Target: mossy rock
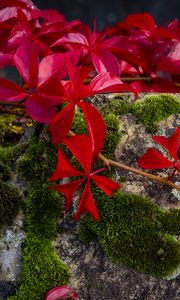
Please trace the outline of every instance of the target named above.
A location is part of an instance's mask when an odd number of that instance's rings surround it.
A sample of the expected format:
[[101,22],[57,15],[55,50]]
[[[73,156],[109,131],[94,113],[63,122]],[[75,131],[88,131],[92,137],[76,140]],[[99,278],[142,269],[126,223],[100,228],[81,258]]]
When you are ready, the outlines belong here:
[[15,119],[15,115],[5,114],[4,114],[0,116],[0,143],[3,143],[4,142],[4,138],[6,134],[9,130],[9,129],[12,125],[12,124]]
[[68,267],[62,262],[55,252],[49,240],[32,234],[29,234],[26,239],[23,254],[23,266],[20,285],[16,295],[8,298],[10,300],[44,300],[47,291],[55,286],[61,285],[65,285],[68,283],[70,275],[70,271]]
[[149,200],[137,195],[129,194],[125,194],[119,190],[111,200],[95,187],[93,192],[101,217],[100,221],[96,222],[88,215],[85,215],[80,232],[80,237],[87,242],[86,231],[88,236],[90,231],[92,237],[94,236],[98,238],[108,258],[114,262],[119,263],[123,263],[130,267],[131,267],[138,271],[144,272],[156,277],[163,278],[178,275],[180,264],[180,244],[173,235],[168,234],[177,234],[179,226],[179,217],[176,218],[177,224],[173,220],[173,226],[171,223],[171,230],[167,229],[169,225],[170,219],[167,220],[163,210]]
[[29,187],[27,200],[26,205],[26,216],[27,230],[32,232],[42,237],[52,239],[55,235],[58,221],[63,214],[63,208],[61,195],[57,192],[49,189],[46,183],[42,184],[33,184]]
[[[122,135],[120,129],[120,124],[117,116],[113,113],[108,113],[104,116],[104,120],[106,124],[107,128],[107,135],[104,147],[103,149],[105,153],[113,154],[115,150],[121,139]],[[78,112],[76,112],[75,117],[73,124],[72,129],[76,134],[81,134],[83,133],[88,134],[86,123],[85,119],[82,113]]]
[[22,194],[16,186],[11,184],[8,184],[0,180],[0,231],[4,225],[12,225],[14,219],[17,215],[19,210],[22,205],[23,201],[23,197]]
[[111,100],[101,108],[101,112],[104,117],[108,115],[109,114],[113,114],[117,116],[118,116],[129,113],[132,111],[132,104],[128,101],[127,100],[116,97],[115,98]]
[[143,123],[146,127],[147,130],[152,133],[156,132],[158,128],[158,123],[161,121],[166,119],[171,115],[180,113],[180,99],[174,95],[168,94],[162,94],[160,95],[149,95],[142,98],[133,103],[133,107],[132,105],[133,112],[137,118],[139,122]]
[[17,163],[17,169],[18,173],[25,181],[30,182],[34,181],[35,182],[44,182],[48,179],[47,178],[51,176],[55,168],[57,160],[57,154],[55,149],[51,143],[42,140],[36,143],[31,143],[28,148],[26,152],[20,157]]

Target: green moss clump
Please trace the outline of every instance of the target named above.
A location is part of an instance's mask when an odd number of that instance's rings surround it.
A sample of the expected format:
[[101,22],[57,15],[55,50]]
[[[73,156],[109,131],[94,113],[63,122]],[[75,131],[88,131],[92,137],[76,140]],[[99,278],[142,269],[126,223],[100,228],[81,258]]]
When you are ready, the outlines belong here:
[[160,224],[162,225],[162,229],[171,234],[179,236],[180,234],[180,210],[178,207],[177,209],[167,210],[160,210],[160,213],[158,217],[159,219]]
[[4,225],[11,225],[19,210],[22,205],[23,198],[22,195],[19,190],[15,185],[9,184],[6,183],[1,180],[0,181],[0,231]]
[[108,115],[109,113],[113,113],[114,115],[119,116],[123,114],[126,114],[131,112],[131,108],[132,104],[127,101],[123,99],[118,98],[114,98],[101,108],[101,112],[103,115],[104,116]]
[[21,279],[21,284],[16,295],[7,299],[12,300],[44,300],[45,295],[48,290],[55,286],[61,285],[65,285],[69,282],[70,272],[68,268],[59,258],[55,252],[49,240],[32,234],[28,234],[26,238],[25,245],[23,253],[23,267]]
[[107,126],[107,135],[105,143],[103,150],[104,152],[109,154],[110,155],[114,155],[114,152],[121,139],[122,135],[120,130],[120,126],[118,118],[115,114],[111,113],[104,117],[105,121],[105,122]]
[[47,291],[57,285],[65,285],[69,282],[70,273],[69,269],[60,259],[51,245],[51,242],[55,235],[58,221],[62,214],[63,206],[60,194],[58,192],[48,189],[47,179],[51,176],[55,168],[57,159],[57,154],[52,144],[43,140],[33,139],[33,143],[31,143],[23,155],[18,159],[17,168],[19,175],[26,181],[28,188],[27,200],[25,204],[26,220],[26,237],[23,252],[23,264],[20,284],[15,296],[8,298],[12,300],[43,300]]
[[93,192],[101,217],[100,221],[96,222],[88,215],[85,216],[82,225],[86,227],[79,232],[81,233],[81,239],[85,240],[85,232],[87,227],[88,230],[87,235],[90,231],[97,236],[107,256],[113,261],[119,263],[123,263],[135,269],[135,270],[147,273],[156,277],[163,278],[170,276],[177,270],[180,264],[180,243],[171,235],[166,232],[165,219],[163,224],[160,221],[159,215],[164,212],[156,205],[149,200],[137,195],[129,194],[125,194],[119,190],[111,200],[95,187]]
[[47,184],[40,183],[35,185],[33,183],[29,188],[28,197],[26,207],[26,214],[27,230],[30,230],[34,234],[36,234],[46,238],[52,239],[54,236],[56,231],[58,219],[62,216],[63,212],[63,207],[61,197],[59,193],[55,191],[48,189]]
[[25,143],[18,144],[14,146],[2,147],[0,145],[0,161],[4,163],[7,166],[11,168],[14,161],[15,161],[25,152],[29,145],[29,143],[27,142],[23,142]]
[[[120,127],[118,117],[113,113],[109,113],[104,116],[104,120],[106,124],[107,128],[107,135],[104,147],[104,152],[109,154],[113,154],[120,140],[122,135],[120,131]],[[86,126],[86,122],[82,113],[78,112],[76,112],[75,118],[73,123],[72,130],[77,134],[81,134],[83,133],[88,134],[87,128]]]
[[10,180],[12,175],[10,167],[5,165],[1,160],[0,162],[0,178],[1,180],[6,182],[6,181]]
[[143,123],[146,127],[147,130],[152,133],[156,132],[158,128],[158,123],[163,120],[167,119],[170,115],[180,113],[180,102],[179,98],[173,95],[167,94],[163,94],[159,95],[154,95],[146,96],[143,98],[135,102],[132,107],[133,108],[133,112],[139,121]]
[[1,115],[0,118],[0,142],[4,142],[3,141],[5,135],[8,131],[10,127],[15,119],[15,115],[5,114],[3,115]]
[[30,145],[25,153],[19,159],[17,163],[17,170],[19,174],[25,181],[30,182],[44,182],[48,179],[47,178],[51,176],[55,168],[57,160],[57,154],[55,149],[52,144],[44,141],[38,141],[40,142],[30,144]]

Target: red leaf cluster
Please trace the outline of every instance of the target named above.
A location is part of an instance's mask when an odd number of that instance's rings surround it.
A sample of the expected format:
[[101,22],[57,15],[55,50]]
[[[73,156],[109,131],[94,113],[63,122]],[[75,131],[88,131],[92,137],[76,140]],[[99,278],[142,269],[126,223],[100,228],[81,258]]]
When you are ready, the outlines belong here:
[[152,139],[159,144],[164,147],[166,151],[168,151],[171,156],[172,160],[169,159],[164,156],[158,151],[152,148],[149,148],[145,154],[138,160],[138,163],[141,168],[150,169],[157,169],[172,168],[174,169],[173,174],[174,176],[175,171],[176,171],[180,172],[180,162],[178,159],[178,152],[180,136],[180,127],[177,127],[177,128],[174,134],[167,138],[163,136],[153,136]]
[[77,211],[74,217],[77,220],[79,220],[81,214],[85,212],[89,212],[93,216],[95,220],[99,220],[99,214],[92,196],[90,185],[91,180],[101,189],[109,196],[112,197],[113,192],[119,189],[121,186],[109,178],[97,175],[96,174],[105,170],[105,168],[99,169],[91,173],[91,168],[94,157],[96,153],[93,149],[92,144],[92,139],[88,136],[83,134],[65,138],[64,141],[65,145],[69,148],[73,155],[81,165],[85,172],[80,171],[73,166],[64,154],[60,147],[58,150],[58,162],[55,171],[49,181],[53,181],[64,178],[75,177],[80,177],[80,179],[77,179],[68,183],[49,186],[49,188],[56,190],[64,194],[66,198],[66,212],[69,210],[73,197],[76,191],[83,182],[85,185],[78,207]]

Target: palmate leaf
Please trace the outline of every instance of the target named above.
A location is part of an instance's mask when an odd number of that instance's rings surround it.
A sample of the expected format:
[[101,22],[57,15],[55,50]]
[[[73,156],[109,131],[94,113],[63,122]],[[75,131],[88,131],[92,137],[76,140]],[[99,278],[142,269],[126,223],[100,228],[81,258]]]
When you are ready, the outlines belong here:
[[49,178],[49,181],[53,181],[55,180],[64,178],[69,177],[76,176],[80,176],[84,175],[81,171],[77,170],[69,161],[61,149],[60,147],[58,150],[58,162],[56,168],[56,169],[53,174],[51,178]]
[[167,137],[159,136],[153,136],[152,139],[156,142],[160,144],[170,153],[172,157],[176,160],[178,159],[178,150],[180,138],[180,127],[177,127],[176,131],[175,132],[172,136],[165,138]]
[[75,220],[79,221],[81,214],[86,213],[84,212],[89,212],[97,222],[98,218],[99,220],[99,214],[95,204],[94,200],[92,196],[90,185],[90,184],[89,180],[88,180],[83,191],[78,207],[78,209],[74,217]]
[[24,40],[18,48],[14,56],[14,63],[17,69],[23,78],[26,84],[31,91],[33,87],[34,87],[37,81],[38,77],[38,52],[36,46],[34,45],[29,41],[25,38]]
[[113,193],[118,190],[121,186],[119,184],[112,180],[112,179],[97,175],[92,175],[91,178],[96,184],[99,188],[103,190],[109,197],[112,197]]
[[52,121],[49,128],[50,132],[52,136],[52,140],[55,145],[56,145],[65,138],[66,135],[69,131],[72,125],[73,120],[74,116],[75,109],[75,105],[73,103],[68,105],[59,112]]
[[149,148],[145,154],[139,159],[138,158],[138,163],[141,168],[150,169],[158,169],[172,167],[174,166],[174,163],[170,161],[161,154],[156,150],[152,148]]
[[85,171],[84,173],[75,168],[69,161],[60,148],[58,151],[58,162],[55,170],[52,176],[48,181],[52,181],[68,177],[76,176],[75,177],[79,176],[82,178],[64,184],[54,185],[48,187],[64,194],[66,198],[66,212],[68,211],[72,202],[73,197],[76,191],[82,183],[85,183],[84,189],[81,196],[77,211],[74,217],[77,220],[79,220],[81,215],[85,212],[89,212],[95,220],[99,220],[99,214],[92,196],[90,185],[90,181],[93,180],[98,187],[102,189],[105,193],[111,197],[113,193],[120,188],[120,185],[108,178],[102,176],[94,175],[103,171],[105,168],[101,169],[94,171],[96,172],[91,173],[92,157],[91,139],[89,136],[83,134],[81,135],[74,136],[64,139],[64,142],[69,149],[75,157],[80,163]]
[[49,186],[49,188],[53,189],[64,194],[66,198],[65,211],[67,213],[71,205],[72,201],[74,195],[76,190],[78,189],[80,185],[83,181],[83,179],[79,179],[79,180],[74,181],[66,184],[58,185]]
[[138,161],[139,166],[143,168],[152,169],[156,169],[167,168],[172,167],[179,171],[180,170],[178,158],[178,151],[180,136],[180,125],[176,130],[174,134],[169,137],[157,136],[153,136],[152,139],[156,142],[162,145],[171,155],[174,160],[175,161],[171,161],[165,157],[159,152],[153,148],[149,148],[147,151]]
[[76,158],[80,163],[84,170],[88,173],[90,173],[91,169],[92,159],[92,154],[93,152],[91,138],[88,136],[84,134],[80,134],[82,135],[77,135],[70,137],[65,138],[63,141]]
[[0,78],[0,100],[7,102],[16,101],[22,100],[28,96],[28,94],[25,90],[15,83],[9,80],[2,78]]
[[84,102],[83,102],[79,104],[79,105],[85,116],[86,121],[89,133],[91,138],[92,144],[92,151],[95,158],[98,156],[102,149],[103,148],[106,136],[107,128],[106,130],[106,125],[101,115],[93,106],[88,103]]

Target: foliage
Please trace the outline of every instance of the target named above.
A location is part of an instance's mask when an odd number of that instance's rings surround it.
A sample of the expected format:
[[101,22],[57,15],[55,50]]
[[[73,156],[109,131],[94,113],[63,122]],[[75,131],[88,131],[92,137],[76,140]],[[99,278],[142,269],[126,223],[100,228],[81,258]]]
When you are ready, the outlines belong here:
[[164,147],[166,151],[168,151],[171,156],[171,159],[173,159],[173,161],[168,159],[164,156],[158,151],[150,147],[147,151],[138,161],[139,166],[143,168],[154,169],[172,168],[174,169],[172,174],[170,178],[174,176],[175,172],[179,172],[180,170],[180,163],[178,159],[178,153],[180,134],[180,127],[178,127],[174,133],[174,134],[169,137],[159,136],[153,136],[152,139],[159,144]]
[[[97,223],[87,214],[83,219],[80,231],[80,237],[87,242],[89,238],[89,232],[92,232],[92,237],[96,237],[100,242],[106,254],[112,261],[125,264],[139,271],[147,273],[157,277],[164,278],[168,276],[174,276],[178,269],[180,262],[180,243],[172,236],[178,233],[179,219],[179,210],[169,213],[166,211],[161,209],[149,200],[137,195],[129,194],[124,194],[123,192],[119,191],[110,199],[95,187],[93,190],[93,195],[96,195],[98,207],[101,213],[101,218]],[[177,216],[176,221],[170,218],[174,214]],[[168,220],[165,218],[170,213]]]

